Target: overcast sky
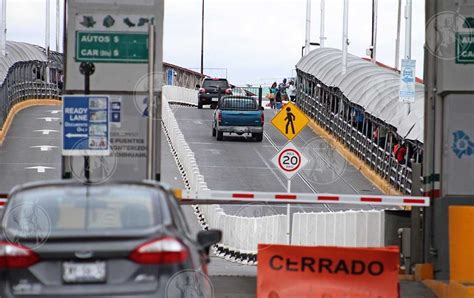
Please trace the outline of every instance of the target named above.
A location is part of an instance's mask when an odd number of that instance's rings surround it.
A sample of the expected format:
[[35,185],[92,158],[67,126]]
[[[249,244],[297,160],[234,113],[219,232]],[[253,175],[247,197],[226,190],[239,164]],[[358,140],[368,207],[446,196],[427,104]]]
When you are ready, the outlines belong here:
[[[205,67],[225,70],[207,70],[212,75],[227,75],[234,84],[253,83],[291,76],[295,65],[301,57],[301,48],[304,44],[305,32],[306,0],[206,0]],[[167,0],[165,4],[164,60],[188,68],[200,68],[201,0]],[[7,39],[45,45],[45,0],[7,0]],[[349,37],[350,41],[349,52],[364,58],[371,39],[371,0],[350,0],[349,15]],[[394,66],[397,11],[398,0],[380,0],[379,5],[378,42],[378,61]],[[326,0],[326,46],[341,49],[342,40],[342,24],[343,0]],[[413,10],[412,58],[417,60],[417,74],[422,77],[423,65],[424,21],[424,0],[415,0]],[[320,18],[319,0],[312,0],[312,15],[311,38],[313,42],[319,42]],[[55,50],[55,0],[51,0],[51,48]],[[402,22],[401,56],[404,56],[404,22]]]

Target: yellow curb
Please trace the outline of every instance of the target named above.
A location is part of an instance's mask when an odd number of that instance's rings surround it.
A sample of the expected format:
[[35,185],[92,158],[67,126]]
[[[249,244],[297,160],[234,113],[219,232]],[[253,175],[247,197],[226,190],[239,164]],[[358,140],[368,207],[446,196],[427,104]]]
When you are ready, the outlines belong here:
[[431,280],[433,279],[433,265],[428,263],[424,263],[426,264],[416,264],[415,267],[415,274],[414,272],[415,279],[416,281]]
[[317,124],[314,120],[310,119],[309,126],[313,131],[321,137],[333,147],[340,154],[349,162],[371,182],[385,194],[388,195],[402,195],[402,193],[397,190],[392,186],[383,178],[378,175],[375,171],[365,164],[365,162],[358,157],[331,135],[323,128]]
[[441,281],[431,280],[423,280],[423,284],[429,288],[435,293],[437,297],[442,298],[470,298],[474,297],[474,287],[465,286],[455,281],[450,281],[449,283]]
[[2,129],[0,129],[0,145],[2,144],[7,135],[9,129],[13,120],[17,113],[29,107],[42,105],[49,106],[57,106],[61,105],[61,101],[53,99],[29,99],[16,104],[13,106],[7,116]]

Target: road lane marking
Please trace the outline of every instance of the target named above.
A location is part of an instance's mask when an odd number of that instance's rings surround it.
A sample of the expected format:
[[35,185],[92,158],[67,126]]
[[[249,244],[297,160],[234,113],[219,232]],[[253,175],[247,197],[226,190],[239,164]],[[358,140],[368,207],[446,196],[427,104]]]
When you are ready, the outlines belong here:
[[46,129],[42,130],[34,130],[34,132],[40,132],[44,135],[48,135],[53,132],[60,132],[57,130],[51,130]]
[[55,148],[59,148],[56,146],[44,145],[41,145],[37,146],[30,146],[30,148],[38,148],[41,150],[39,151],[45,152],[50,151]]
[[61,110],[50,110],[50,113],[53,114],[58,114],[62,112]]
[[47,169],[48,170],[53,170],[57,169],[53,167],[39,166],[36,166],[32,167],[25,167],[25,169],[27,169],[36,170],[38,174],[39,173],[45,173]]
[[56,117],[42,117],[40,118],[36,118],[39,120],[45,120],[47,122],[55,122],[60,120],[60,118]]
[[287,186],[285,182],[283,182],[281,178],[276,172],[272,166],[268,163],[259,151],[254,148],[255,151],[260,158],[264,163],[266,165],[267,169],[269,169],[276,178],[277,180],[281,185],[285,191],[287,190]]

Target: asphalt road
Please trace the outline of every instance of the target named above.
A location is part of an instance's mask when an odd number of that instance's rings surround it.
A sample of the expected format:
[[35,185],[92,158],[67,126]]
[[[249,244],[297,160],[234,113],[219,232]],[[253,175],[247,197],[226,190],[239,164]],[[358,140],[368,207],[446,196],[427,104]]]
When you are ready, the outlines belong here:
[[[182,107],[174,111],[181,129],[188,143],[195,154],[201,172],[210,189],[217,190],[287,192],[287,181],[271,160],[287,142],[286,138],[269,123],[274,116],[275,110],[265,110],[265,136],[262,143],[256,142],[251,137],[239,136],[224,136],[224,140],[219,142],[211,134],[211,121],[213,111],[208,109],[200,110]],[[291,192],[313,193],[357,194],[381,194],[381,192],[356,169],[309,128],[305,128],[292,142],[303,152],[309,161],[308,165],[296,176],[292,179]],[[327,211],[372,209],[372,206],[331,204],[327,205],[293,205],[292,211],[305,211],[310,212]],[[256,211],[260,215],[271,215],[275,213],[281,214],[286,212],[286,208],[273,206],[266,208],[247,208],[240,206],[227,206],[223,208],[229,213],[244,216],[254,216]]]

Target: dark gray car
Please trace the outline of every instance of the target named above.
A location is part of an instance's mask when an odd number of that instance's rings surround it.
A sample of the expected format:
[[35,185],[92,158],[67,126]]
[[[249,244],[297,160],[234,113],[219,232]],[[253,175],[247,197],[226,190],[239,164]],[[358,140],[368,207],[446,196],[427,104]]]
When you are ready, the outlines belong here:
[[187,287],[193,289],[194,293],[206,295],[211,290],[205,287],[209,247],[221,240],[221,231],[205,231],[198,233],[198,240],[192,239],[179,206],[170,191],[156,183],[117,183],[102,185],[85,185],[78,183],[54,182],[56,183],[29,184],[15,189],[10,195],[1,224],[0,243],[0,297],[47,297],[66,296],[109,297],[181,297]]

